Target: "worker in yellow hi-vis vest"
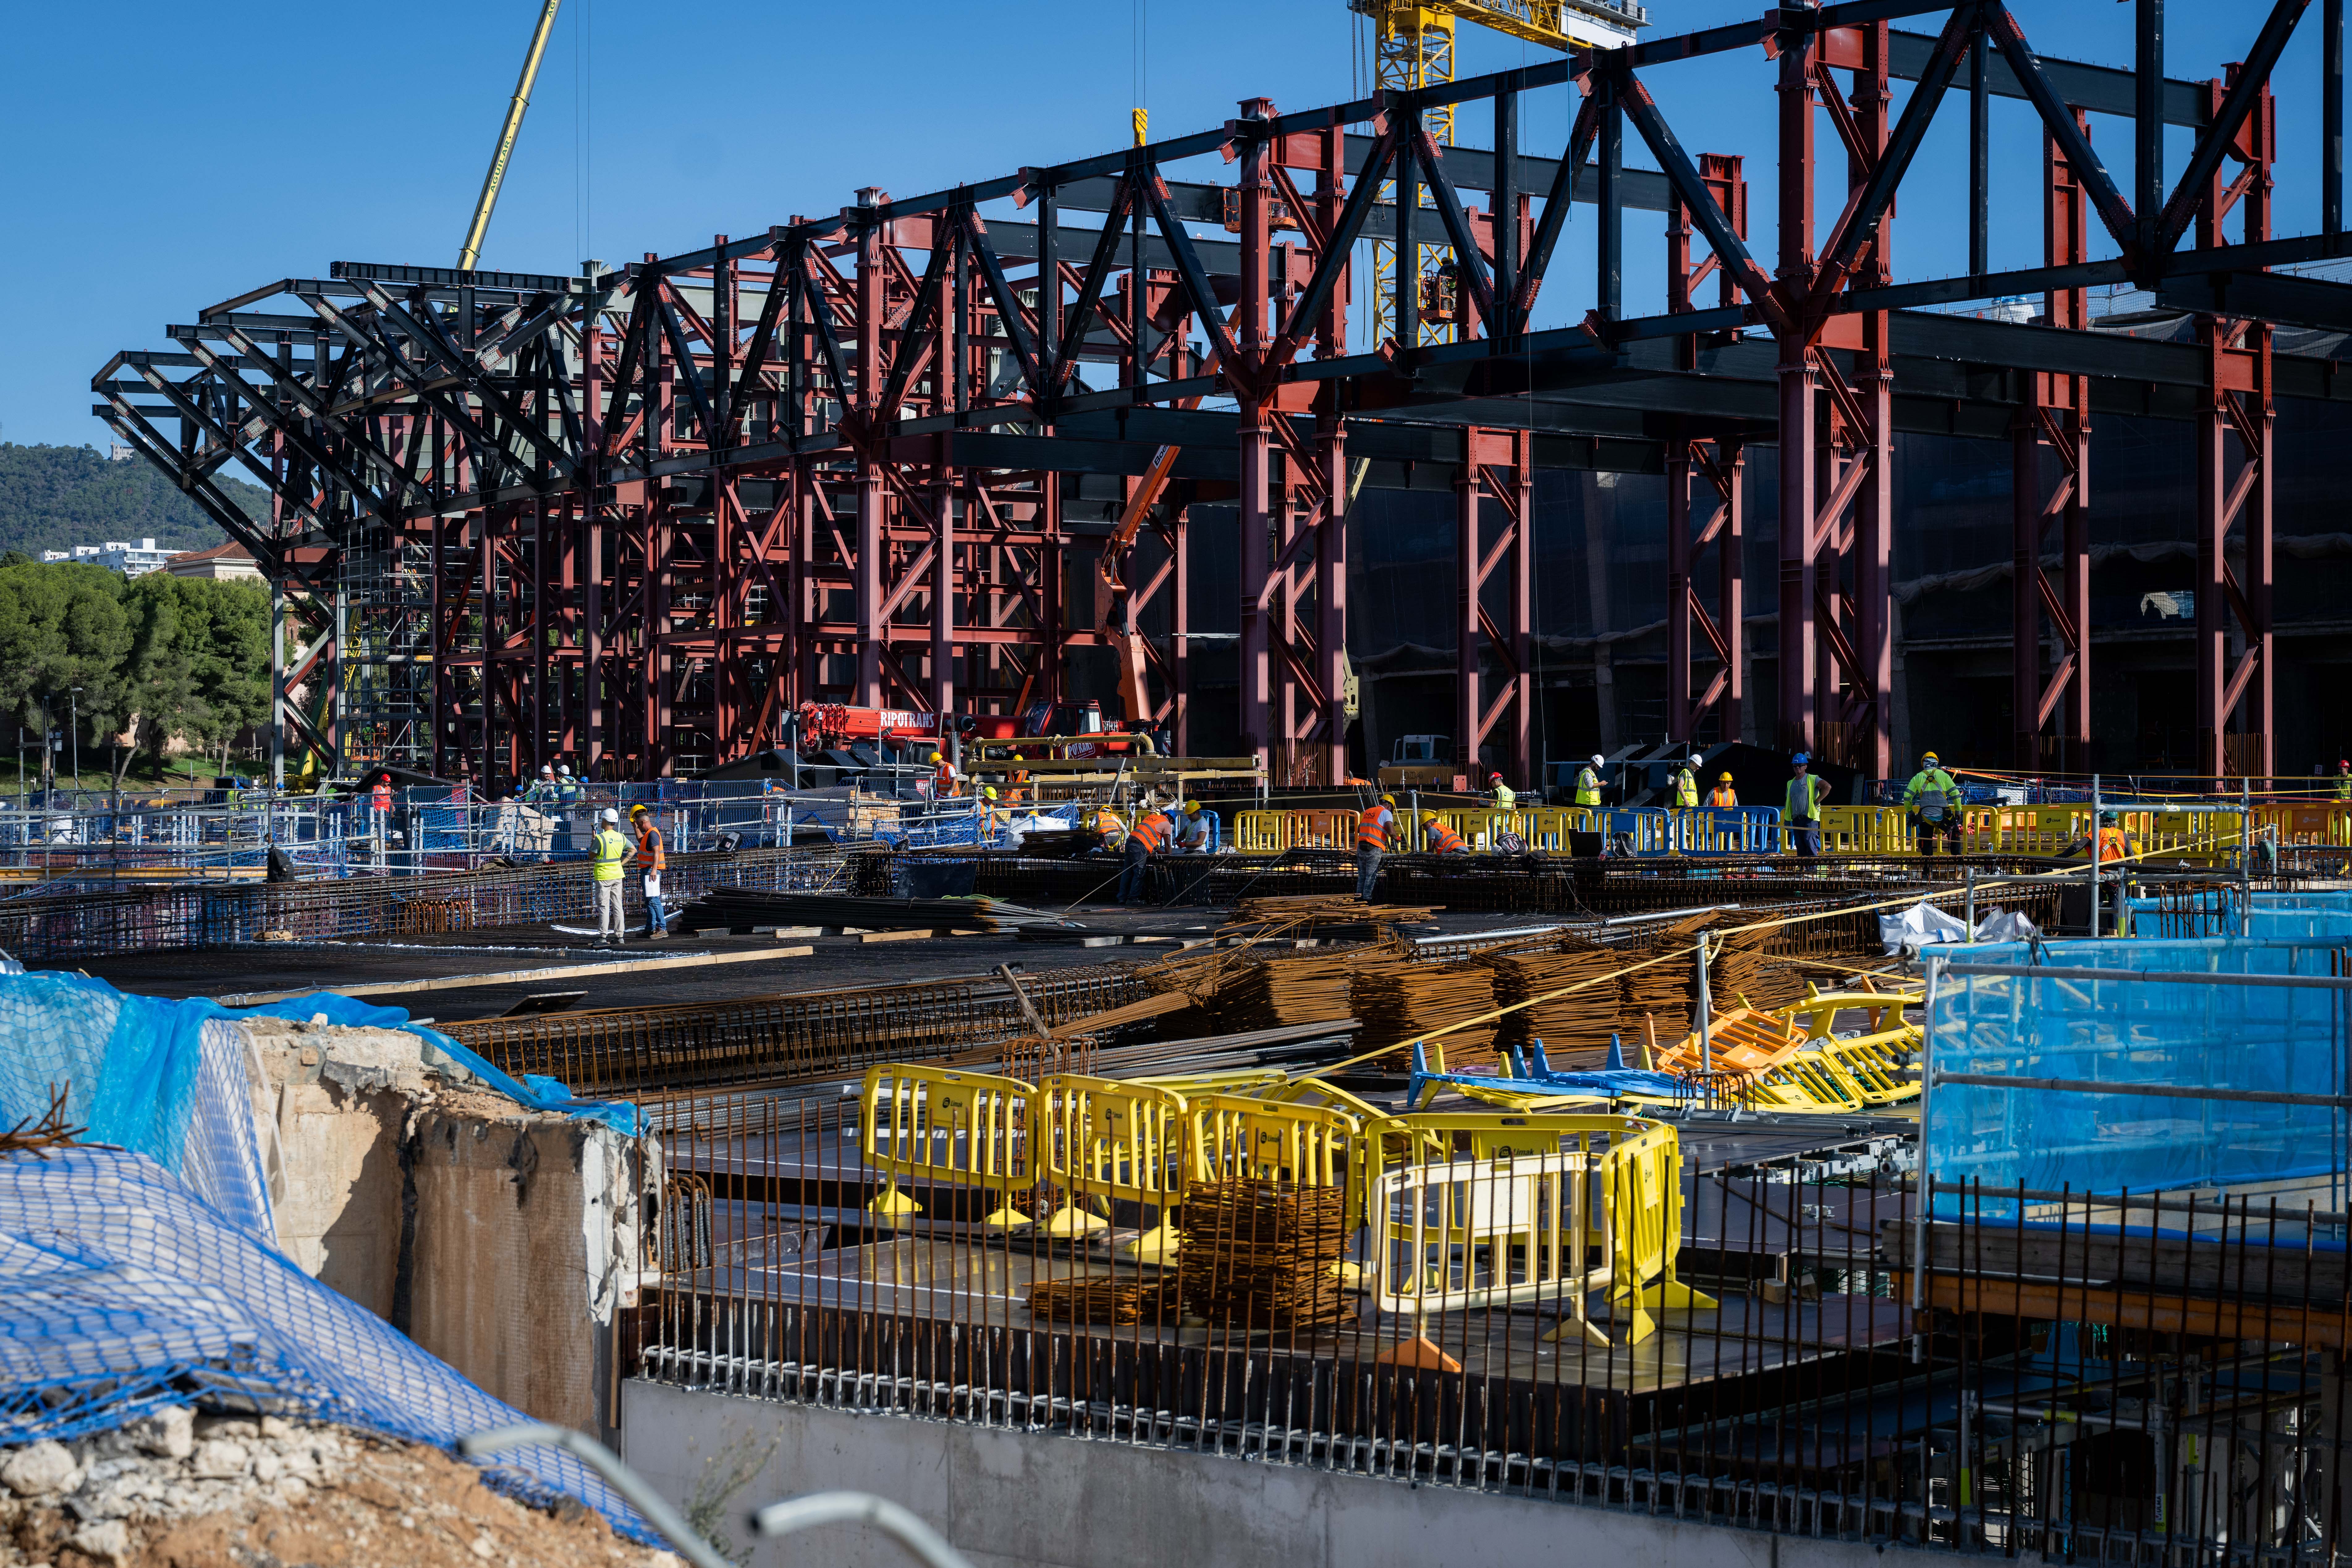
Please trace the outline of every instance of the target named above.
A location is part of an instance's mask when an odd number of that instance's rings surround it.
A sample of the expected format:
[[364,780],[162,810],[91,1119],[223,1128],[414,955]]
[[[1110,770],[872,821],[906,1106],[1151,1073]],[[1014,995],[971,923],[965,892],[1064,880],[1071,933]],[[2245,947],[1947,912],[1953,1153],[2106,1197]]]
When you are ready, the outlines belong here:
[[1696,772],[1703,760],[1693,755],[1675,769],[1671,779],[1672,805],[1680,809],[1693,809],[1700,805]]
[[1791,759],[1792,774],[1785,795],[1782,818],[1789,851],[1808,858],[1818,858],[1821,849],[1820,808],[1830,788],[1826,781],[1810,773],[1810,754],[1800,751]]
[[1601,803],[1601,782],[1600,771],[1604,764],[1604,758],[1596,752],[1590,759],[1588,764],[1579,770],[1574,784],[1573,804],[1578,806],[1598,808]]
[[599,828],[592,842],[593,897],[598,924],[598,946],[618,946],[625,942],[623,868],[629,853],[628,840],[618,831],[619,815],[616,809],[608,807],[602,811]]

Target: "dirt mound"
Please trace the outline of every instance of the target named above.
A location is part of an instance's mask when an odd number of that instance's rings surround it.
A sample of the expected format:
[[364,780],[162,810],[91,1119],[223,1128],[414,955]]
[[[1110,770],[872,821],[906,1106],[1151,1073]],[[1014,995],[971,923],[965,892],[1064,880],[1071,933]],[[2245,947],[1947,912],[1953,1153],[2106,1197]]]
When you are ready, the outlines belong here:
[[477,1468],[427,1446],[398,1443],[319,1424],[233,1417],[196,1417],[176,1409],[117,1432],[68,1445],[49,1443],[0,1451],[0,1568],[369,1568],[394,1563],[423,1568],[679,1568],[679,1558],[617,1539],[599,1514],[569,1499],[551,1512],[531,1509],[488,1489]]

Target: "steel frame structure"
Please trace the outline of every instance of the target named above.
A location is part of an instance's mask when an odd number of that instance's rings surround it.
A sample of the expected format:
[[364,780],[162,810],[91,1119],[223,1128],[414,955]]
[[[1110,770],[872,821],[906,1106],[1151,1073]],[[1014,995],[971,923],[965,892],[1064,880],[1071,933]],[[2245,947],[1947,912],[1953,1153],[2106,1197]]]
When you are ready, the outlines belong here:
[[[1531,775],[1533,479],[1544,468],[1664,473],[1670,510],[1670,739],[1752,728],[1741,601],[1743,454],[1779,443],[1779,531],[1777,737],[1883,774],[1892,770],[1892,451],[1903,430],[2010,439],[2018,457],[2016,645],[2020,760],[2087,734],[2087,431],[2099,409],[2193,420],[2200,453],[2200,717],[2209,773],[2269,772],[2272,409],[2278,396],[2342,397],[2330,364],[2273,352],[2270,322],[2352,327],[2352,289],[2265,270],[2342,254],[2342,0],[2323,0],[2322,232],[2273,237],[2272,68],[2313,0],[2273,0],[2246,58],[2213,83],[2165,78],[2161,0],[2141,0],[2133,71],[2040,59],[2010,12],[1990,1],[1847,0],[1500,73],[1284,115],[1260,98],[1213,130],[896,202],[873,188],[836,213],[577,277],[338,263],[327,278],[278,279],[168,329],[170,351],[118,353],[94,378],[99,414],[257,555],[299,633],[278,679],[280,733],[341,763],[388,752],[382,715],[354,710],[363,672],[405,668],[429,714],[406,759],[439,773],[512,779],[562,755],[601,775],[656,777],[778,744],[803,700],[998,713],[1065,694],[1087,651],[1141,632],[1154,720],[1189,742],[1197,668],[1188,607],[1198,507],[1239,513],[1239,721],[1244,745],[1289,779],[1345,777],[1346,508],[1360,485],[1454,491],[1460,558],[1457,754]],[[1779,91],[1776,264],[1750,250],[1742,159],[1687,153],[1643,79],[1676,60],[1754,49]],[[1971,265],[1962,277],[1895,281],[1894,201],[1943,99],[1961,81],[1971,101]],[[1987,105],[1996,96],[2030,103],[2048,142],[2044,265],[1990,272]],[[1349,271],[1375,234],[1405,257],[1442,243],[1459,271],[1458,342],[1424,342],[1418,289],[1400,291],[1391,335],[1367,353],[1348,342]],[[2127,279],[2210,320],[2199,347],[2085,330],[2084,289]],[[1574,327],[1530,326],[1578,202],[1591,205],[1594,310]],[[1624,311],[1625,220],[1638,210],[1667,218],[1669,310],[1648,319]],[[1585,96],[1559,158],[1520,151],[1521,95],[1572,82]],[[2088,113],[2130,119],[2139,156],[2128,199],[2091,148]],[[1087,573],[1145,475],[1171,476],[1116,571]],[[2033,292],[2047,298],[2047,326],[1968,319],[1921,308]],[[1822,232],[1811,178],[1823,124],[1845,153],[1848,198]],[[1429,120],[1486,102],[1493,148],[1440,147]],[[235,464],[270,488],[273,515],[254,523],[213,482]],[[352,623],[395,614],[430,627],[424,648],[395,649]],[[2168,186],[2157,155],[2166,124],[2194,128],[2187,166]],[[2059,581],[2043,573],[2042,531],[2054,516],[2063,532]],[[420,566],[414,590],[365,592],[401,560]],[[1719,584],[1710,611],[1692,584],[1710,546]],[[2045,445],[2063,473],[2046,497],[2038,474]],[[1910,15],[1942,16],[1932,36],[1890,26]],[[1628,127],[1659,168],[1625,164]],[[1231,180],[1181,179],[1218,158]],[[1091,580],[1117,603],[1073,604]]]

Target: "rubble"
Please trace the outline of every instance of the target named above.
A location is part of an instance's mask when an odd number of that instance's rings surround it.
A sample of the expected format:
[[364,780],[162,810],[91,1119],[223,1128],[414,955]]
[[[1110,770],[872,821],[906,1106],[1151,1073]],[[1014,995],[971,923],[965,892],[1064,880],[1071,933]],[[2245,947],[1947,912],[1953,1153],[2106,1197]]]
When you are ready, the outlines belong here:
[[383,1439],[331,1425],[265,1416],[205,1415],[169,1406],[110,1432],[67,1442],[44,1441],[0,1452],[0,1568],[190,1568],[215,1563],[247,1568],[401,1563],[425,1567],[680,1568],[677,1557],[615,1538],[601,1517],[570,1498],[551,1511],[531,1509],[484,1486],[479,1469],[430,1447]]

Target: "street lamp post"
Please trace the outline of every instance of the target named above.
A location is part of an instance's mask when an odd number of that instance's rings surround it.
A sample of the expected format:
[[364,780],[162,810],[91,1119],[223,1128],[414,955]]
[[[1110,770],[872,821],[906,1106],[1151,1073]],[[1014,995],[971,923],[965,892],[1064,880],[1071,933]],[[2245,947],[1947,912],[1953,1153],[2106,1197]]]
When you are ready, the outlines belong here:
[[78,698],[82,688],[69,688],[69,726],[71,738],[74,788],[78,793],[79,787]]

